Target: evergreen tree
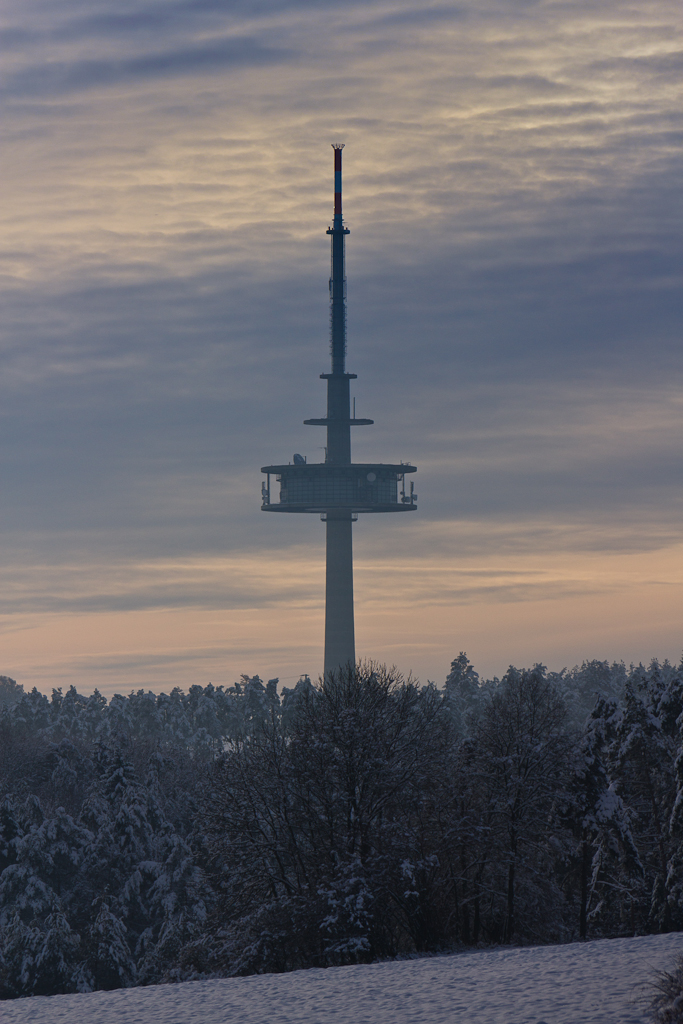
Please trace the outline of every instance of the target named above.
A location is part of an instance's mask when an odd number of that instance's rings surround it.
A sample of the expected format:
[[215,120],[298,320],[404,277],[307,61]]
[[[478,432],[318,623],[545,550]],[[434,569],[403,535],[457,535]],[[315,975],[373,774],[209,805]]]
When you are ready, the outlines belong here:
[[531,672],[509,668],[501,686],[484,708],[475,736],[476,753],[474,767],[482,788],[487,817],[487,828],[499,871],[491,880],[498,895],[500,922],[499,938],[509,943],[517,936],[532,936],[559,897],[550,869],[553,845],[553,806],[567,785],[571,744],[563,729],[566,713],[565,702],[546,678],[544,666],[536,666]]
[[631,906],[642,890],[643,869],[631,828],[633,816],[620,797],[604,763],[603,750],[608,723],[614,714],[615,706],[601,697],[577,746],[573,762],[573,774],[567,791],[567,803],[560,813],[573,836],[574,845],[569,858],[570,874],[578,877],[579,937],[586,940],[590,924],[600,924],[602,934],[609,934],[619,927],[619,915],[614,912],[628,902]]
[[55,909],[46,919],[38,941],[38,934],[34,931],[33,972],[32,995],[51,995],[56,993],[73,991],[75,986],[74,977],[78,969],[80,938],[73,932],[65,915],[61,910]]
[[[676,724],[683,708],[683,687],[679,680],[667,679],[669,672],[662,672],[659,665],[653,663],[648,670],[640,667],[632,671],[625,688],[624,699],[615,720],[612,739],[608,751],[611,771],[623,799],[636,813],[636,838],[649,892],[648,905],[640,906],[641,926],[656,931],[670,931],[674,925],[672,902],[667,895],[675,889],[675,872],[671,870],[675,860],[671,831],[671,825],[676,796],[676,762],[680,744],[680,730]],[[624,926],[632,931],[639,926],[632,907],[631,920]]]
[[13,679],[7,676],[0,675],[0,706],[10,706],[16,703],[22,696],[24,692],[23,687]]
[[80,973],[80,990],[109,990],[131,986],[135,980],[135,967],[128,944],[125,925],[110,909],[109,901],[105,898],[100,901],[97,915],[87,934],[86,945],[86,957]]
[[445,682],[444,696],[451,712],[457,733],[462,736],[467,735],[470,727],[478,717],[482,702],[483,694],[479,684],[479,677],[463,651],[451,664],[451,670]]
[[35,956],[40,943],[40,931],[25,924],[16,910],[0,929],[0,999],[8,999],[31,995],[33,990]]

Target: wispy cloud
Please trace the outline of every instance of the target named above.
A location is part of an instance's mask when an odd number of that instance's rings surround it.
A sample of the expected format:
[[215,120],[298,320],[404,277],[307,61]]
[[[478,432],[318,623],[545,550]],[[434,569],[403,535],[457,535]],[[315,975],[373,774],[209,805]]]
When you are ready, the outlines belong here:
[[150,52],[134,57],[112,60],[82,60],[67,62],[56,61],[29,66],[8,75],[5,84],[6,94],[13,97],[43,97],[124,84],[130,89],[138,80],[175,78],[181,76],[223,72],[246,67],[258,67],[283,63],[293,55],[286,51],[267,47],[248,37],[230,38],[172,51]]

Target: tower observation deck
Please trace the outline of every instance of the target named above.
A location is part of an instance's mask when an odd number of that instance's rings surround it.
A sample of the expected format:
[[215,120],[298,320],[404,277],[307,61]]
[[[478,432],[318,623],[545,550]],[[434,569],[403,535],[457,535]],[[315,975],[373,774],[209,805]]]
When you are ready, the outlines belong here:
[[[355,665],[352,540],[352,524],[359,514],[415,511],[417,498],[412,481],[406,491],[406,476],[415,472],[417,468],[406,463],[352,463],[351,458],[351,427],[371,425],[374,420],[354,418],[351,414],[350,383],[358,375],[346,372],[346,306],[345,239],[349,232],[342,219],[342,144],[334,144],[334,220],[326,232],[331,237],[332,265],[330,282],[331,328],[331,372],[319,375],[327,382],[327,413],[326,417],[303,420],[305,425],[326,426],[327,440],[324,463],[309,463],[301,455],[295,455],[292,463],[261,467],[267,479],[262,485],[262,511],[287,513],[318,513],[326,523],[326,601],[324,673],[329,674]],[[279,501],[270,496],[272,477],[279,485]]]

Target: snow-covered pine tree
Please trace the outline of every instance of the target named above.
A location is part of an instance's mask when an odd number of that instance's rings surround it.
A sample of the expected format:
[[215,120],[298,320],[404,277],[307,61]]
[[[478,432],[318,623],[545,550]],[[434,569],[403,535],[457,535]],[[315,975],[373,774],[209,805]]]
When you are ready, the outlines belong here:
[[0,707],[5,706],[10,706],[16,703],[21,698],[24,693],[23,686],[19,684],[13,679],[4,675],[0,675]]
[[77,959],[78,937],[71,924],[78,915],[79,873],[83,849],[92,836],[60,807],[52,816],[46,814],[35,796],[24,804],[22,827],[12,842],[16,858],[0,873],[0,933],[7,931],[9,946],[4,952],[6,984],[22,994],[49,994],[54,991],[69,991]]
[[631,827],[633,815],[625,805],[608,773],[604,760],[605,740],[616,712],[616,705],[600,697],[576,747],[572,763],[572,770],[565,796],[558,808],[558,817],[566,823],[573,838],[572,850],[569,856],[569,878],[577,882],[579,937],[586,940],[591,922],[601,928],[601,934],[609,934],[620,925],[614,915],[616,909],[638,898],[643,884],[643,870]]
[[131,986],[135,980],[135,967],[127,939],[125,925],[110,908],[110,901],[103,897],[99,902],[97,914],[87,933],[85,940],[85,958],[79,970],[79,987],[81,991],[90,990],[109,990]]
[[158,866],[156,878],[149,891],[149,926],[139,938],[137,948],[137,975],[142,983],[158,981],[172,974],[178,963],[183,947],[195,941],[201,936],[207,920],[207,905],[212,902],[209,888],[189,846],[177,833],[165,837],[163,862]]
[[516,937],[533,936],[542,920],[546,928],[561,927],[561,894],[551,870],[555,842],[553,809],[558,795],[567,785],[572,743],[563,729],[567,709],[562,698],[546,677],[545,668],[540,665],[529,671],[510,668],[501,685],[484,707],[474,738],[475,754],[473,765],[478,777],[488,820],[489,839],[494,849],[492,863],[498,866],[489,883],[497,894],[500,925],[499,939],[510,943]]
[[83,871],[84,891],[94,901],[104,890],[112,894],[107,903],[113,913],[125,923],[131,948],[135,948],[139,937],[148,927],[149,914],[148,897],[158,873],[157,846],[167,826],[157,802],[155,793],[141,785],[132,766],[120,750],[104,753],[101,766],[101,776],[94,785],[84,815],[95,835],[86,852]]
[[671,869],[676,845],[670,829],[676,797],[676,762],[681,742],[678,720],[683,709],[683,686],[668,664],[661,666],[655,661],[646,669],[642,665],[632,670],[626,685],[623,702],[615,719],[612,737],[608,749],[608,768],[623,800],[635,812],[634,833],[644,870],[648,894],[647,904],[629,907],[629,916],[623,911],[623,929],[631,931],[645,930],[668,931],[673,927],[673,907],[666,890],[672,891],[673,879]]
[[24,924],[18,911],[13,911],[5,920],[0,930],[0,999],[10,999],[31,995],[33,991],[35,954],[40,944],[40,930]]
[[445,682],[444,691],[444,698],[449,707],[457,734],[461,736],[466,736],[479,715],[483,696],[479,683],[479,677],[464,652],[460,652],[459,656],[452,662],[450,672]]
[[46,917],[40,933],[40,939],[34,934],[32,995],[49,995],[74,991],[76,985],[76,978],[79,966],[80,938],[78,934],[74,933],[64,913],[57,908]]

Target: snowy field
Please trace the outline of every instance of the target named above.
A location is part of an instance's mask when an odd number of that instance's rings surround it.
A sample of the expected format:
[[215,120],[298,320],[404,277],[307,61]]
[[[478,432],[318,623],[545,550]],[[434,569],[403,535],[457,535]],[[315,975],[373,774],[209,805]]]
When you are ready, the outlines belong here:
[[571,945],[478,951],[427,959],[189,983],[79,995],[40,997],[4,1002],[0,1007],[1,1024],[330,1024],[527,1024],[642,1024],[645,1019],[638,1005],[651,972],[666,967],[674,953],[683,952],[683,933],[669,935],[606,940]]

